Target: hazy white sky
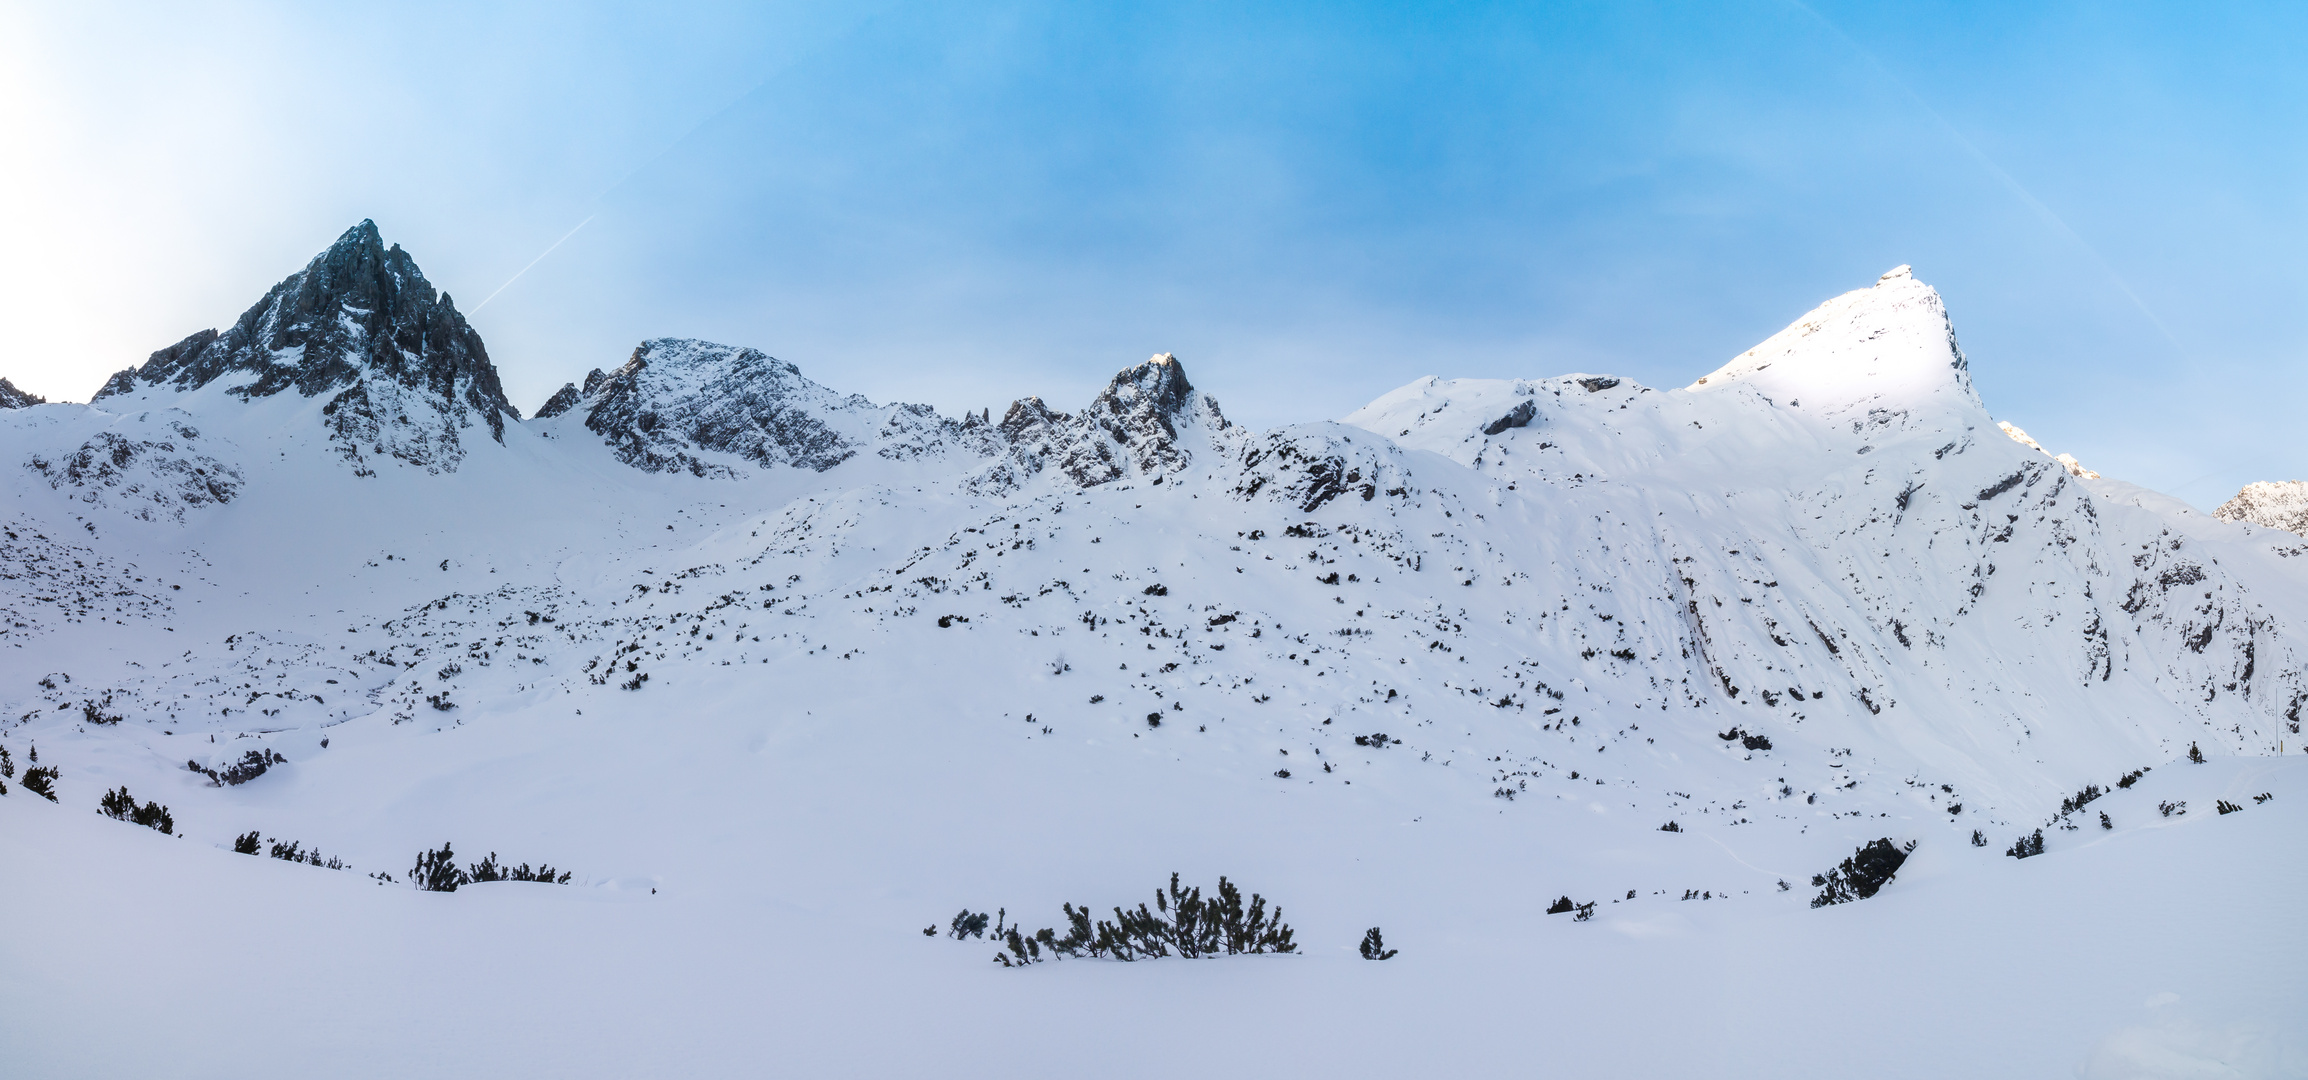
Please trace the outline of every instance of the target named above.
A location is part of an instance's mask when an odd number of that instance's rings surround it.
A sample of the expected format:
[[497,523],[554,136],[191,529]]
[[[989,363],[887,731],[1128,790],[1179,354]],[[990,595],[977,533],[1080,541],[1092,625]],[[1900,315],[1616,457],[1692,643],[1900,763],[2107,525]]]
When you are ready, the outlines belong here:
[[0,4],[0,374],[51,398],[85,399],[108,374],[197,329],[225,324],[359,218],[370,217],[469,312],[581,221],[585,227],[472,316],[523,408],[651,335],[699,336],[765,348],[832,387],[961,411],[1034,393],[1071,408],[1123,365],[1172,350],[1236,418],[1258,425],[1335,416],[1419,375],[1537,376],[1586,369],[1681,386],[1825,299],[1904,261],[1946,295],[1990,409],[2101,471],[2212,505],[2249,480],[2308,477],[2295,419],[2307,387],[2301,242],[2308,215],[2304,9],[2290,6],[1756,2],[1708,4],[1318,5],[532,5]]

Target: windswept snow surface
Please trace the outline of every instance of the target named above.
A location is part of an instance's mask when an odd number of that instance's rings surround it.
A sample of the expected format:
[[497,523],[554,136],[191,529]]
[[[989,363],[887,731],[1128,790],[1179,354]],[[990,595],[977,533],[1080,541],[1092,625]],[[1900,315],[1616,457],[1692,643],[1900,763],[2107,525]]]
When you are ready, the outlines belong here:
[[[0,593],[0,739],[17,769],[0,804],[0,1052],[26,1075],[1245,1075],[2304,1076],[2302,938],[2301,628],[2308,606],[2300,537],[2194,514],[2120,482],[2084,479],[2005,437],[1980,403],[1939,297],[1902,268],[1819,309],[1683,391],[1606,376],[1412,382],[1339,422],[1245,432],[1165,354],[1128,370],[1078,414],[1023,400],[999,422],[842,397],[756,351],[664,338],[444,469],[336,452],[322,397],[236,395],[217,383],[0,412],[0,468],[9,492]],[[1173,870],[1208,887],[1222,874],[1282,905],[1302,955],[996,967],[993,942],[944,935],[957,908],[1061,926],[1060,904],[1135,905]],[[407,887],[415,853],[451,840],[462,863],[489,853],[575,871],[570,886],[501,882],[430,894]],[[1814,910],[1814,877],[1878,838],[1914,851],[1873,898]],[[117,787],[172,808],[175,837],[97,815],[98,798]],[[338,857],[346,871],[232,853],[249,830]],[[1370,964],[1354,948],[1373,924],[1402,955]],[[270,767],[238,786],[210,780],[254,751]],[[60,801],[22,786],[35,746]],[[1595,904],[1593,918],[1543,914],[1558,896]],[[2040,829],[2045,855],[2003,854]]]

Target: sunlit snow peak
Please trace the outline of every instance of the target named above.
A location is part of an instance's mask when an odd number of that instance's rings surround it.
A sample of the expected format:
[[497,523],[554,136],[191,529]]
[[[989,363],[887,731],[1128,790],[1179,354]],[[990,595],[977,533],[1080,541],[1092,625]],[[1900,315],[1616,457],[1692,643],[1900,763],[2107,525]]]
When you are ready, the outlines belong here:
[[1902,265],[1884,274],[1871,288],[1851,291],[1823,303],[1776,334],[1686,388],[1696,393],[1745,386],[1773,400],[1830,421],[1857,420],[1901,411],[1982,410],[1941,296]]

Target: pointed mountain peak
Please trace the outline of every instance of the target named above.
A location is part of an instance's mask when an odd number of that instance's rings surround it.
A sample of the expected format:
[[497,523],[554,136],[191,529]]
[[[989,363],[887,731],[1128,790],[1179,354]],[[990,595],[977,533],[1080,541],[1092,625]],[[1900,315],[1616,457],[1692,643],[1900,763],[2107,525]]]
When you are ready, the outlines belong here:
[[1821,304],[1778,333],[1685,389],[1710,392],[1738,384],[1817,416],[1838,419],[1847,413],[1900,413],[1936,402],[1959,408],[1981,408],[1942,298],[1933,288],[1914,278],[1910,267],[1903,264],[1881,275],[1873,287],[1851,291]]
[[361,474],[369,473],[369,455],[384,455],[436,471],[454,469],[463,452],[459,431],[479,423],[501,443],[505,418],[520,418],[506,398],[480,337],[397,244],[387,249],[373,221],[365,219],[272,289],[227,331],[204,330],[153,354],[141,368],[112,377],[95,399],[157,388],[191,392],[223,379],[225,392],[246,401],[293,390],[305,397],[329,396],[322,411],[332,439]]
[[329,253],[346,250],[372,249],[382,253],[384,247],[381,234],[372,219],[364,219],[348,229],[327,249]]
[[1186,468],[1198,452],[1235,440],[1237,432],[1223,416],[1216,401],[1194,389],[1175,355],[1163,352],[1116,374],[1098,397],[1078,414],[1051,411],[1039,398],[1023,398],[1013,404],[998,428],[1009,445],[1018,474],[1029,475],[1052,467],[1077,486],[1090,487],[1135,476],[1159,478]]
[[1173,415],[1186,408],[1195,391],[1176,356],[1168,352],[1154,355],[1146,361],[1117,373],[1107,388],[1092,405],[1092,410],[1118,414],[1146,410],[1160,415]]

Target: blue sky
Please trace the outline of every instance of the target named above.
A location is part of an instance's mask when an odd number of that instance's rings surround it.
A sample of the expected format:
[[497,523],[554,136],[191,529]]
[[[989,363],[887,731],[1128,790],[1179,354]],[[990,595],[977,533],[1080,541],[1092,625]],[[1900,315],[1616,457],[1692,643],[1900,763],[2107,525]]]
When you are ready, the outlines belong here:
[[1260,425],[1336,416],[1413,377],[1617,372],[1660,387],[1685,384],[1827,298],[1905,262],[1946,295],[1990,410],[2097,469],[2210,507],[2250,480],[2308,478],[2301,426],[2308,207],[2308,9],[2283,5],[1753,3],[1397,5],[1096,4],[592,5],[0,5],[0,206],[0,373],[51,397],[85,399],[107,374],[196,329],[222,325],[354,221],[370,216],[470,312],[522,407],[654,335],[698,336],[765,348],[832,387],[961,411],[1035,394],[1073,408],[1121,366],[1171,350],[1236,419]]

